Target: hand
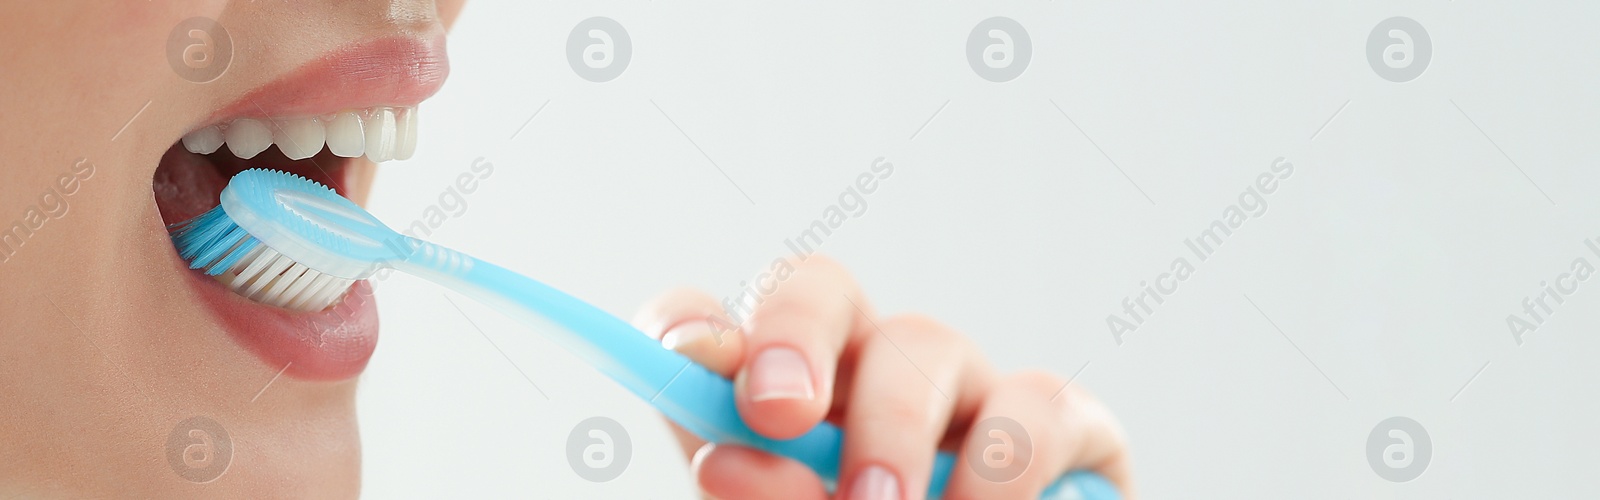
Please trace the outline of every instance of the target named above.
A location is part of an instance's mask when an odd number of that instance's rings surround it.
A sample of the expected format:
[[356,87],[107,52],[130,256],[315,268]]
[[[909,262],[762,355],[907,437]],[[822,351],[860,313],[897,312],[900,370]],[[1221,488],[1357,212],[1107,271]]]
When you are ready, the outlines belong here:
[[[967,338],[923,315],[877,317],[855,283],[839,264],[820,256],[812,256],[776,285],[776,291],[751,301],[753,309],[742,310],[745,321],[737,330],[718,331],[734,324],[715,297],[693,290],[671,291],[649,302],[636,317],[636,326],[682,354],[734,381],[737,408],[746,423],[759,434],[778,439],[796,438],[826,418],[846,431],[837,493],[845,499],[920,498],[924,495],[938,449],[957,452],[958,461],[945,494],[949,498],[1035,498],[1063,472],[1073,469],[1093,469],[1114,482],[1127,498],[1132,498],[1129,458],[1123,434],[1109,411],[1088,392],[1051,373],[1026,371],[1004,376],[997,373]],[[826,499],[824,484],[809,468],[793,460],[742,447],[710,445],[673,426],[700,486],[707,496],[734,499]],[[1032,445],[1031,462],[1017,478],[1001,483],[983,477],[966,464],[966,457],[992,444],[987,436],[969,434],[972,425],[991,417],[1007,417],[1024,427]],[[773,287],[771,276],[757,286]]]

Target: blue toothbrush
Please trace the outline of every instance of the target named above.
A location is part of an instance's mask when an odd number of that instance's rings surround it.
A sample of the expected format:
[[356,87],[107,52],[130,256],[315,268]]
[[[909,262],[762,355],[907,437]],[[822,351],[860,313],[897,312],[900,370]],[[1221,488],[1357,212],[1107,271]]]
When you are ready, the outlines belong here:
[[[777,440],[761,436],[744,424],[737,411],[731,382],[659,344],[620,319],[545,284],[473,257],[393,231],[359,206],[319,184],[278,170],[252,169],[235,175],[221,194],[221,205],[169,229],[182,259],[252,300],[290,309],[317,311],[332,305],[353,284],[387,267],[414,275],[472,297],[531,324],[556,342],[658,409],[678,425],[709,442],[745,446],[792,458],[810,467],[831,485],[837,480],[843,431],[826,421],[795,439]],[[1061,476],[1042,494],[1045,499],[1114,500],[1121,496],[1103,476],[1075,470]],[[927,495],[939,499],[957,461],[951,453],[938,453]]]

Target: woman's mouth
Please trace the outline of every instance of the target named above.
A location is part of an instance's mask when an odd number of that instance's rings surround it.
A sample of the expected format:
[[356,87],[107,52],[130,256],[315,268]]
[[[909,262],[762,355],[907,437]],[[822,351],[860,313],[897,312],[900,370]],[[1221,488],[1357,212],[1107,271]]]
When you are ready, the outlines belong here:
[[[251,167],[285,171],[328,185],[344,196],[362,199],[375,163],[411,158],[417,142],[417,103],[438,90],[447,72],[442,41],[397,37],[353,45],[320,58],[222,108],[171,145],[161,159],[152,179],[155,200],[164,224],[175,224],[218,206],[220,193],[232,176]],[[330,308],[316,312],[293,311],[256,302],[236,294],[211,277],[192,270],[172,251],[173,268],[185,274],[195,297],[232,338],[276,370],[301,379],[336,380],[352,377],[363,370],[375,347],[377,338],[376,308],[369,283],[359,282]]]

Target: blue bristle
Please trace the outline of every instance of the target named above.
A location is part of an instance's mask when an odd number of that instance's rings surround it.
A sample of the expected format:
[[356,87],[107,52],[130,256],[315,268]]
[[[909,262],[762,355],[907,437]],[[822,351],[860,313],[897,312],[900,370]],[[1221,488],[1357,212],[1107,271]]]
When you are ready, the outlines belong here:
[[[239,237],[231,237],[235,231],[217,231],[206,231],[205,236],[220,234],[225,235],[221,237],[208,237],[196,238],[195,240],[200,243],[191,261],[191,268],[198,269],[204,269],[208,274],[215,275],[211,270],[217,266],[212,265],[227,254],[238,241]],[[229,224],[218,224],[223,227]]]
[[239,239],[244,240],[220,261],[207,269],[207,274],[214,276],[234,267],[240,260],[246,256],[260,244],[258,240],[249,236],[242,228],[238,228],[233,232],[239,235]]
[[225,217],[218,217],[210,220],[203,230],[196,231],[195,236],[192,240],[200,245],[195,248],[192,264],[199,265],[208,265],[224,254],[238,240],[234,233],[239,230]]
[[202,270],[206,274],[214,276],[225,272],[257,246],[258,242],[230,219],[220,206],[191,219],[169,226],[169,234],[181,258],[190,263],[190,268]]

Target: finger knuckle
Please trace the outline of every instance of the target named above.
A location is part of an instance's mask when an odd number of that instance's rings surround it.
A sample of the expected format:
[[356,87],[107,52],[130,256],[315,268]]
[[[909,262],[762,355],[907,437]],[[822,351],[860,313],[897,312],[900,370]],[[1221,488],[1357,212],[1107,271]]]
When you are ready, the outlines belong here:
[[898,329],[915,330],[928,330],[945,329],[944,325],[937,320],[925,314],[917,313],[905,313],[893,315],[884,321],[885,326],[892,326]]
[[882,399],[874,403],[879,407],[873,412],[878,414],[888,422],[897,422],[907,426],[911,429],[924,430],[933,426],[938,412],[934,409],[935,398],[940,397],[931,389],[926,391],[909,392],[904,395]]
[[965,341],[960,334],[932,317],[917,313],[894,315],[883,322],[883,330],[895,335],[897,339],[902,338],[920,343],[935,344],[958,344]]
[[843,265],[835,259],[825,254],[814,254],[803,260],[799,264],[796,268],[797,273],[809,274],[816,273],[844,273],[845,269]]
[[792,295],[805,295],[819,292],[838,293],[854,289],[855,283],[849,272],[838,261],[821,254],[808,257],[792,264],[787,278],[780,278],[769,295],[779,296]]
[[1032,396],[1042,395],[1047,398],[1054,397],[1068,382],[1055,373],[1043,370],[1029,369],[1014,373],[1009,377],[1008,384],[1016,390]]
[[821,310],[812,302],[788,296],[773,296],[754,308],[745,324],[749,332],[763,335],[778,334],[784,336],[812,331],[807,326],[819,322],[823,315]]

